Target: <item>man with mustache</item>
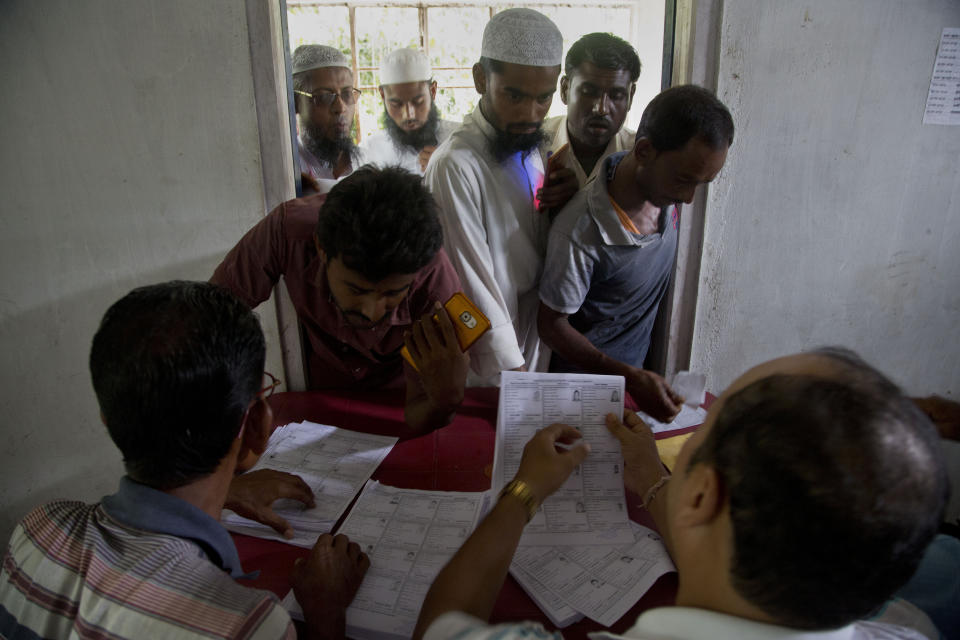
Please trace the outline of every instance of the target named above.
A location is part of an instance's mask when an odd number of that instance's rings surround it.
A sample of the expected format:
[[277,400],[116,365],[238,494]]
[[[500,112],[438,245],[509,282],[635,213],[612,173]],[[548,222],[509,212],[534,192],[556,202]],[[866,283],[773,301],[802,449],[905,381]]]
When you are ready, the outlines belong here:
[[335,181],[347,175],[360,164],[360,152],[352,138],[352,128],[357,101],[361,92],[353,86],[353,77],[349,59],[337,49],[323,45],[302,45],[293,52],[292,75],[295,108],[299,125],[298,147],[301,175],[304,185],[304,192],[327,192]]
[[531,9],[519,8],[496,13],[484,29],[480,61],[473,66],[474,85],[481,97],[477,108],[465,118],[463,125],[433,154],[424,178],[439,204],[445,232],[445,246],[469,296],[491,321],[492,329],[476,343],[470,354],[473,370],[479,377],[470,384],[495,384],[500,371],[510,369],[546,370],[548,358],[536,332],[537,286],[542,268],[549,217],[540,213],[540,208],[559,208],[577,189],[571,172],[564,172],[569,181],[553,175],[545,187],[545,143],[541,127],[556,90],[562,53],[562,37],[555,24],[545,16]]
[[367,137],[360,145],[364,155],[364,161],[382,166],[399,166],[412,172],[422,175],[431,156],[439,144],[446,140],[460,123],[441,119],[435,101],[438,84],[432,78],[432,70],[426,55],[418,50],[403,48],[390,53],[382,60],[379,71],[379,92],[384,104],[382,120],[385,130]]
[[551,228],[543,278],[540,284],[539,335],[553,351],[550,370],[624,375],[627,389],[642,410],[659,420],[670,421],[680,410],[683,399],[673,392],[661,376],[643,369],[655,318],[672,276],[677,246],[680,202],[691,202],[697,187],[713,180],[722,168],[735,131],[729,111],[712,93],[700,87],[687,85],[669,88],[653,99],[644,111],[635,142],[630,151],[613,154],[601,162],[597,178],[585,186],[556,217]]
[[639,57],[633,47],[620,38],[608,33],[592,33],[583,37],[571,46],[566,56],[564,66],[565,74],[560,80],[560,99],[567,107],[567,115],[547,119],[542,127],[551,140],[551,166],[562,166],[574,171],[579,187],[596,177],[602,157],[632,148],[634,132],[622,127],[631,106],[641,68]]
[[[283,203],[246,234],[217,268],[211,281],[230,290],[252,308],[268,299],[282,276],[307,339],[304,344],[310,389],[406,389],[406,429],[394,435],[409,438],[446,425],[461,403],[470,358],[459,348],[449,316],[440,306],[459,290],[459,280],[443,249],[436,204],[418,176],[396,167],[381,169],[362,167],[334,186],[328,194],[308,196]],[[419,373],[406,364],[400,352],[405,343],[414,357]]]

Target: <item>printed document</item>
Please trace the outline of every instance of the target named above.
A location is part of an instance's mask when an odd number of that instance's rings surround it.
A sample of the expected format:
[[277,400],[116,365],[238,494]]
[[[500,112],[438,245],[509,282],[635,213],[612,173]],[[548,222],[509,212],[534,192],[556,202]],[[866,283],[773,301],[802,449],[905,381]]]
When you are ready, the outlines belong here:
[[590,454],[558,491],[544,502],[524,531],[520,545],[603,544],[631,543],[633,539],[626,507],[622,475],[623,460],[619,443],[607,430],[604,417],[609,413],[623,416],[624,378],[619,376],[517,372],[506,371],[502,374],[492,486],[493,496],[512,479],[518,469],[524,446],[537,431],[554,423],[565,423],[578,429],[591,447]]
[[[631,522],[634,539],[630,544],[611,546],[592,545],[555,547],[519,547],[509,570],[525,589],[537,592],[537,597],[530,596],[539,603],[554,595],[571,608],[606,626],[610,626],[623,616],[649,589],[661,575],[676,570],[660,537],[654,530]],[[543,609],[549,617],[553,617],[550,611]],[[538,590],[532,584],[541,585]]]
[[244,518],[228,510],[223,511],[221,522],[229,531],[275,540],[309,548],[313,546],[320,534],[330,532],[347,507],[398,440],[398,438],[357,432],[306,421],[279,427],[271,436],[266,450],[252,470],[273,469],[299,475],[314,492],[316,507],[307,509],[299,500],[283,499],[274,503],[274,511],[286,519],[294,529],[294,539],[287,540],[271,528]]
[[[338,532],[346,535],[370,557],[370,566],[352,604],[347,610],[347,635],[358,640],[377,638],[409,638],[412,634],[427,591],[438,573],[471,533],[479,520],[486,493],[424,491],[393,488],[371,481],[366,486]],[[283,603],[292,616],[302,618],[302,613],[291,591]]]

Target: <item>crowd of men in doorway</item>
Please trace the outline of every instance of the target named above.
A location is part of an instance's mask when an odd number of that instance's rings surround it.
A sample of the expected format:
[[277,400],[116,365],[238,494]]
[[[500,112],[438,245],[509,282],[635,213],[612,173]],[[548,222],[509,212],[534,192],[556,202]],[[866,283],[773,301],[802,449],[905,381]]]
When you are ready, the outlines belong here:
[[[382,59],[379,78],[385,130],[356,145],[351,131],[359,93],[346,55],[325,45],[302,45],[292,55],[303,197],[279,205],[241,239],[206,283],[174,282],[138,288],[109,308],[94,338],[89,367],[103,420],[128,470],[117,493],[94,505],[60,501],[38,508],[13,534],[0,574],[0,636],[14,638],[291,638],[296,631],[274,596],[240,586],[232,579],[243,575],[235,546],[217,520],[225,505],[289,534],[289,527],[270,507],[280,497],[312,503],[309,487],[290,474],[245,473],[264,450],[274,424],[262,381],[266,343],[253,311],[283,278],[304,332],[310,388],[406,389],[404,439],[444,427],[455,417],[468,385],[494,385],[503,369],[621,374],[636,406],[657,419],[671,420],[684,401],[659,374],[644,368],[653,324],[673,274],[683,204],[720,173],[734,138],[734,119],[714,93],[693,85],[668,88],[646,105],[636,133],[624,127],[642,65],[632,46],[611,34],[587,34],[563,53],[562,34],[548,18],[530,9],[509,9],[492,16],[472,75],[480,101],[460,125],[439,118],[430,63],[422,52],[401,48]],[[917,575],[942,518],[949,485],[932,416],[945,425],[960,423],[946,403],[914,404],[885,376],[848,350],[825,349],[766,362],[742,375],[720,396],[669,472],[660,461],[651,431],[633,411],[606,420],[623,449],[625,486],[644,500],[680,573],[676,606],[646,611],[622,637],[631,638],[922,638],[934,628],[923,610],[893,595]],[[553,638],[540,626],[520,621],[491,626],[488,619],[529,514],[564,483],[591,448],[571,426],[552,425],[529,441],[513,483],[437,578],[424,603],[415,636],[430,638]],[[290,577],[311,638],[343,637],[346,609],[362,581],[370,559],[344,536],[324,535]],[[461,289],[491,321],[491,329],[465,354],[442,303]],[[945,634],[957,613],[923,606]],[[558,84],[567,115],[547,119]],[[940,594],[957,589],[957,575],[932,582]],[[937,551],[957,556],[956,541],[936,539]]]

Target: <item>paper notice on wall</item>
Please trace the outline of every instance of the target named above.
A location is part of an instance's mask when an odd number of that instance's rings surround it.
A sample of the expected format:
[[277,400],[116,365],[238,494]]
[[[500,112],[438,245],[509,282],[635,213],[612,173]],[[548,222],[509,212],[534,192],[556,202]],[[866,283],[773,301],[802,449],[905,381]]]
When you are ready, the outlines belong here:
[[922,124],[960,125],[960,28],[943,28],[934,66]]

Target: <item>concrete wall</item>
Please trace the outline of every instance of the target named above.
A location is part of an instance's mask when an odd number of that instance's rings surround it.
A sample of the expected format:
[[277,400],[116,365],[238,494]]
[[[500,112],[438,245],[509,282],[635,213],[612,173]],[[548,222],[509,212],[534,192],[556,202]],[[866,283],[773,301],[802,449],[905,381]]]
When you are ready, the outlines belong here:
[[[16,520],[38,503],[53,498],[95,499],[114,490],[122,469],[120,458],[101,425],[87,370],[88,344],[107,306],[133,287],[174,278],[206,279],[226,251],[263,215],[264,198],[246,14],[243,3],[215,0],[95,2],[7,0],[0,23],[0,123],[3,143],[0,147],[0,363],[0,539],[5,542]],[[268,368],[281,372],[273,307],[264,304],[263,320],[271,349]]]
[[709,389],[721,389],[752,364],[772,357],[825,344],[847,344],[894,377],[912,393],[960,394],[960,128],[920,124],[942,26],[960,26],[960,4],[953,0],[864,0],[767,3],[747,0],[724,1],[717,92],[731,109],[738,129],[724,172],[708,192],[692,367],[709,375]]
[[[718,94],[732,110],[738,130],[723,174],[708,191],[691,368],[708,374],[708,389],[721,390],[748,367],[772,357],[828,344],[851,346],[913,394],[938,393],[960,401],[960,127],[921,125],[924,107],[942,27],[960,27],[960,4],[954,0],[867,0],[787,2],[724,0],[719,53]],[[943,443],[954,488],[947,518],[960,518],[960,445]]]

